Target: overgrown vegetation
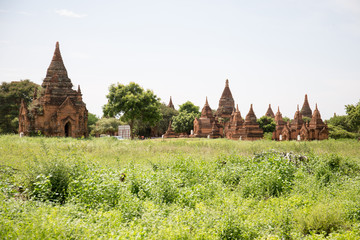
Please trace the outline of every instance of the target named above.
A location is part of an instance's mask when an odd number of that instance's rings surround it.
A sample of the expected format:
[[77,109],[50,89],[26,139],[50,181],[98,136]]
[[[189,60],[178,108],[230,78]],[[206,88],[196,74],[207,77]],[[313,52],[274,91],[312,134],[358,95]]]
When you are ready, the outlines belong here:
[[24,138],[13,136],[0,136],[0,239],[109,239],[113,238],[126,239],[357,239],[360,233],[360,142],[353,140],[336,140],[306,142],[242,141],[196,139],[121,141],[111,138],[90,139]]
[[353,105],[354,104],[345,105],[346,115],[339,116],[335,115],[328,121],[329,129],[330,129],[329,134],[330,137],[335,139],[346,138],[360,138],[360,100],[357,104]]

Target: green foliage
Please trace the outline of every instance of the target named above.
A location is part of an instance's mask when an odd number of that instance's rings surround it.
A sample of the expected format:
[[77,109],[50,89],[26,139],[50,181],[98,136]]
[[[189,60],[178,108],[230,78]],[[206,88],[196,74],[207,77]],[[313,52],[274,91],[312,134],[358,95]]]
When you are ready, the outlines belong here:
[[329,135],[330,137],[335,139],[344,138],[359,138],[360,136],[360,102],[355,105],[350,104],[345,106],[347,115],[340,116],[336,116],[336,115],[329,119],[328,123],[329,127]]
[[303,116],[302,118],[304,122],[308,123],[312,120],[310,119],[312,118]]
[[99,134],[107,134],[113,136],[118,130],[118,126],[123,124],[121,121],[115,118],[103,118],[98,120],[93,130],[92,134],[98,133]]
[[89,136],[90,134],[94,129],[96,125],[96,124],[99,119],[95,114],[89,113],[88,114],[88,121],[87,125]]
[[179,112],[183,112],[190,113],[198,114],[200,113],[199,110],[199,106],[194,105],[192,102],[188,101],[186,102],[181,105],[180,104]]
[[343,218],[341,208],[337,205],[330,203],[326,204],[322,203],[317,204],[317,205],[298,211],[295,216],[298,226],[299,230],[305,235],[313,233],[319,234],[323,234],[327,236],[332,232],[336,231],[343,226]]
[[141,136],[145,136],[150,137],[151,133],[152,134],[156,136],[160,136],[164,134],[167,130],[170,122],[174,116],[178,115],[178,111],[174,109],[169,107],[166,105],[162,103],[160,106],[160,110],[162,117],[162,119],[153,127],[152,127],[148,124],[142,124],[141,122],[137,124],[136,135]]
[[346,123],[350,129],[350,131],[360,133],[360,101],[355,105],[350,104],[345,106],[347,115]]
[[131,137],[134,138],[134,125],[136,121],[153,126],[161,120],[160,105],[159,99],[157,97],[151,90],[145,90],[136,83],[131,82],[129,85],[118,84],[116,85],[111,85],[109,89],[109,93],[106,97],[108,98],[108,103],[105,105],[103,107],[104,116],[114,117],[116,116],[121,117],[121,120],[128,123],[131,129]]
[[252,229],[249,229],[243,226],[235,216],[230,215],[228,219],[226,219],[224,226],[220,234],[219,239],[224,240],[249,240],[254,239],[258,236],[257,235]]
[[199,114],[195,113],[188,113],[184,111],[185,112],[179,112],[179,114],[178,115],[173,117],[173,119],[172,126],[175,132],[180,133],[185,133],[189,134],[190,132],[193,128],[193,123],[195,119],[195,118],[199,117]]
[[283,116],[283,121],[286,122],[291,121],[291,119],[290,118],[285,116],[284,118]]
[[83,139],[31,137],[22,138],[4,134],[0,139],[0,239],[222,239],[357,239],[360,232],[360,201],[359,197],[360,181],[360,148],[357,140],[332,140],[311,142],[231,141],[224,139],[162,139],[139,141],[118,141],[111,138],[95,138]]
[[240,184],[242,189],[242,193],[244,197],[258,197],[262,198],[275,197],[280,196],[281,194],[290,192],[293,184],[294,174],[297,168],[292,164],[285,158],[277,153],[270,153],[263,153],[259,154],[251,161],[245,162],[245,170],[242,174],[242,179]]
[[40,87],[40,86],[28,80],[22,80],[20,81],[16,81],[9,83],[3,82],[0,86],[0,134],[5,133],[17,133],[19,125],[18,120],[19,112],[22,98],[27,105],[32,101],[35,89]]
[[346,138],[351,139],[357,139],[359,136],[360,138],[360,134],[356,133],[350,132],[344,129],[340,126],[332,125],[330,124],[328,125],[329,129],[329,137],[335,139],[342,139]]
[[273,118],[267,116],[263,116],[257,120],[257,122],[259,125],[259,127],[263,129],[264,133],[271,132],[271,133],[275,131],[276,124]]
[[25,185],[27,189],[29,196],[34,199],[44,201],[57,202],[62,204],[66,201],[68,194],[68,187],[73,177],[79,174],[78,169],[79,166],[72,163],[66,162],[65,159],[58,156],[49,154],[45,152],[47,157],[47,161],[39,161],[35,160],[32,164],[30,164],[27,170]]

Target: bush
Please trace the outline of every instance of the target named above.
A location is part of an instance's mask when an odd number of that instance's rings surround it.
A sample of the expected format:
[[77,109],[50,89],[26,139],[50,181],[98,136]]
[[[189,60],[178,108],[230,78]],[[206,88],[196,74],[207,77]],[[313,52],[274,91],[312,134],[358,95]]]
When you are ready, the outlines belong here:
[[30,197],[36,200],[55,202],[62,204],[66,201],[68,194],[68,187],[72,177],[78,174],[77,169],[73,164],[65,162],[65,159],[59,158],[55,156],[51,156],[49,160],[45,161],[35,161],[33,165],[28,169],[26,179],[26,183],[27,191]]
[[300,211],[295,214],[295,218],[298,224],[298,227],[302,234],[306,235],[312,233],[329,235],[332,231],[333,232],[337,230],[343,226],[343,216],[341,209],[338,205],[334,204],[327,204],[321,203],[308,209],[304,209]]
[[222,231],[220,232],[219,239],[224,240],[245,240],[254,239],[258,236],[257,235],[252,229],[247,228],[240,223],[240,219],[236,219],[236,217],[232,216],[230,216],[225,222]]
[[248,161],[246,166],[244,169],[243,176],[240,182],[241,192],[244,197],[259,197],[263,198],[274,197],[280,196],[282,194],[290,191],[292,187],[292,182],[294,178],[294,174],[297,168],[282,155],[278,153],[269,152],[265,152],[257,155],[251,160]]
[[356,133],[350,132],[338,126],[330,125],[329,126],[329,137],[335,139],[347,138],[352,139],[357,139],[360,135],[359,133]]

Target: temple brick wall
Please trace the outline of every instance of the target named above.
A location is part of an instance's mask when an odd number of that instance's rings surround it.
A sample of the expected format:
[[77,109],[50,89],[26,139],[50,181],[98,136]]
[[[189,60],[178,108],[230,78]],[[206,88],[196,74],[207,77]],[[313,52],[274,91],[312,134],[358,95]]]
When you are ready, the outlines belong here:
[[62,59],[59,47],[59,43],[57,41],[53,57],[42,84],[40,94],[35,91],[33,102],[27,107],[24,102],[22,102],[19,113],[19,132],[25,135],[37,134],[39,132],[46,136],[71,137],[88,137],[87,124],[88,112],[85,104],[82,99],[82,94],[79,85],[77,91],[72,89],[72,85],[71,81],[68,77],[67,72]]

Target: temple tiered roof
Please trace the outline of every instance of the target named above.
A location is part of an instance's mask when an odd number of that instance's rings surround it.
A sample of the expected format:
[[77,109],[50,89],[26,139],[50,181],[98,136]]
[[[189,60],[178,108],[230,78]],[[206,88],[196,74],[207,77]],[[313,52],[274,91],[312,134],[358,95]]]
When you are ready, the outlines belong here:
[[306,117],[311,118],[312,116],[312,111],[309,104],[307,94],[305,94],[305,97],[303,105],[301,109],[301,113],[303,117]]

